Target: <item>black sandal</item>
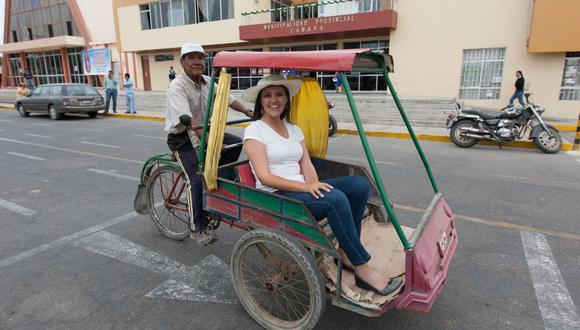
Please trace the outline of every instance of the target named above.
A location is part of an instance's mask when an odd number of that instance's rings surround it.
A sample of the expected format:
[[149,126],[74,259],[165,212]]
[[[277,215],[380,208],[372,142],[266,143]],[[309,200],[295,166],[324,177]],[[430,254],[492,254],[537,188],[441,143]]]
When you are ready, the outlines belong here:
[[380,295],[389,295],[400,287],[403,283],[403,275],[391,279],[388,285],[384,288],[380,290],[369,284],[357,275],[355,273],[355,280],[356,286],[360,288],[365,290],[372,291]]

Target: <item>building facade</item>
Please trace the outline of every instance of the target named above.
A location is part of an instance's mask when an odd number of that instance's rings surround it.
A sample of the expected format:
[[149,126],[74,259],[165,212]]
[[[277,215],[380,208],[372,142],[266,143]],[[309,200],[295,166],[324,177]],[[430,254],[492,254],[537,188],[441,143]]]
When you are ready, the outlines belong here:
[[112,67],[117,72],[121,66],[115,43],[115,30],[112,9],[112,1],[70,0],[5,0],[4,44],[0,46],[0,50],[3,54],[2,67],[4,74],[1,81],[2,87],[15,87],[22,81],[24,73],[29,70],[33,77],[35,84],[60,83],[69,82],[99,85],[103,76],[88,75],[83,64],[82,52],[94,48],[110,48]]
[[[224,50],[283,51],[366,48],[388,51],[395,59],[395,72],[392,76],[400,96],[412,98],[455,98],[469,105],[497,108],[505,106],[513,93],[516,69],[523,71],[528,91],[534,93],[534,100],[547,108],[546,115],[568,119],[577,118],[580,102],[580,2],[568,0],[499,0],[477,1],[453,0],[432,1],[416,0],[184,0],[112,0],[117,44],[121,52],[122,71],[133,73],[142,90],[165,90],[168,85],[168,70],[171,65],[179,73],[179,46],[186,42],[200,42],[209,54],[208,65],[216,52]],[[347,77],[352,90],[369,92],[385,90],[385,84],[374,74],[352,74]],[[253,85],[263,76],[263,70],[257,69],[235,69],[232,89],[244,89]],[[333,89],[332,73],[315,73],[324,89]]]

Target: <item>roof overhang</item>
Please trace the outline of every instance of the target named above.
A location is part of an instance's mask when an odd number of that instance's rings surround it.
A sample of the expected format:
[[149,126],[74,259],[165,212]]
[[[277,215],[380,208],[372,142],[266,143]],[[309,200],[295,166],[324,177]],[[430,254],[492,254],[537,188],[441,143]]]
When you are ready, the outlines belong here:
[[57,37],[49,38],[5,44],[0,45],[0,52],[7,53],[31,52],[36,51],[49,50],[72,47],[85,47],[86,45],[85,38],[74,36],[59,36]]

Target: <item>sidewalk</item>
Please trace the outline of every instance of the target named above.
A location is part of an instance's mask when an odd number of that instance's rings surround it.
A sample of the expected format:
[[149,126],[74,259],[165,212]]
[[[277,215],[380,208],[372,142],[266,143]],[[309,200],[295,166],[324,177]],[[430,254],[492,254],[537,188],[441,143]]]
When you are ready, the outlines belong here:
[[[406,127],[399,125],[384,125],[363,123],[363,127],[367,136],[404,139],[412,139]],[[414,133],[419,140],[442,142],[450,142],[449,130],[444,127],[427,127],[413,126]],[[138,114],[128,114],[124,113],[118,109],[118,113],[111,113],[111,111],[106,115],[100,113],[100,116],[112,117],[130,119],[161,121],[165,121],[165,111],[160,111],[145,107],[138,109]],[[344,134],[357,135],[358,133],[355,123],[338,122],[338,127],[337,134]],[[529,148],[534,149],[537,148],[533,142],[526,139],[510,143],[502,144],[503,147]],[[564,143],[561,151],[568,151],[572,150],[573,146],[571,142],[574,138],[574,132],[566,131],[561,133]],[[247,119],[244,115],[230,109],[226,120],[230,121],[242,119]],[[14,105],[9,103],[0,103],[0,110],[15,110]],[[483,140],[478,143],[485,145],[498,145],[493,141],[487,141]],[[247,124],[237,124],[237,126],[247,126]]]

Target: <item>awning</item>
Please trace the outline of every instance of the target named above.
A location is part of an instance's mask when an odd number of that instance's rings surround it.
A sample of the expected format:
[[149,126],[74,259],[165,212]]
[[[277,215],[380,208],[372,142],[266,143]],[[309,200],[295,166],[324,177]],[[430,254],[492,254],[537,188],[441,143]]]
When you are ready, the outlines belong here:
[[30,52],[73,47],[85,47],[86,43],[84,37],[72,36],[57,36],[59,37],[48,38],[4,44],[0,45],[0,52],[7,54],[8,53]]

